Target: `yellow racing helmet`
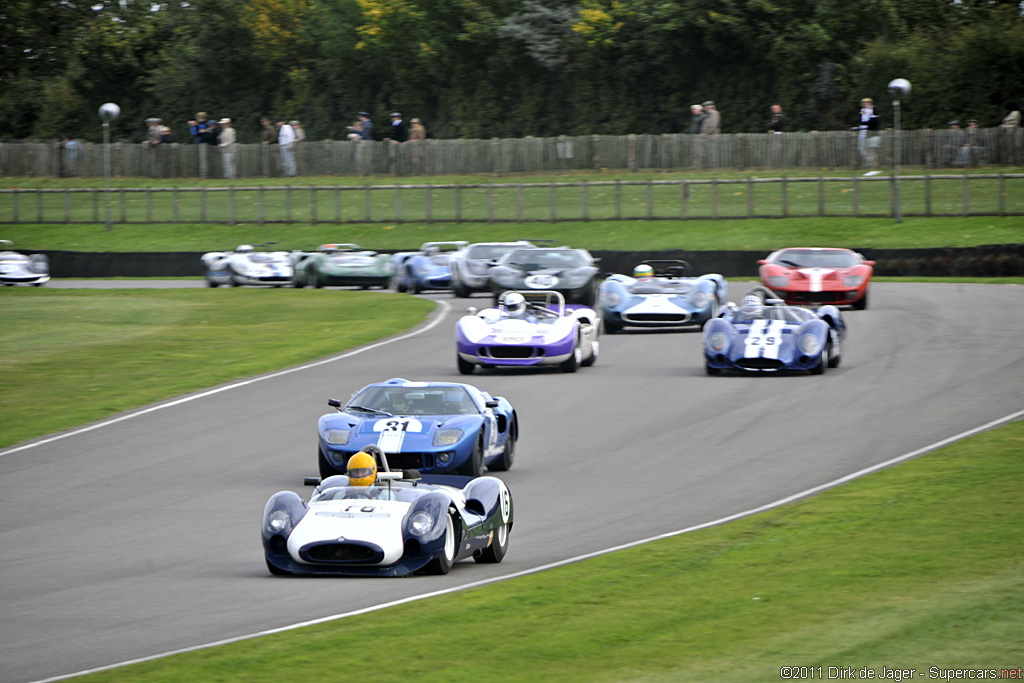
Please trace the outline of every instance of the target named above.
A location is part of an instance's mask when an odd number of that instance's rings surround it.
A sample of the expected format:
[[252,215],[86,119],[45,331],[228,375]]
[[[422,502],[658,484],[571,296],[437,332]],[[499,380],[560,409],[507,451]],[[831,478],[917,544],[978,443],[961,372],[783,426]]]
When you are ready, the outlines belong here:
[[654,268],[648,264],[640,264],[635,267],[633,274],[633,277],[637,279],[653,277],[654,275]]
[[347,475],[349,479],[349,484],[353,486],[370,486],[375,482],[377,473],[377,466],[376,459],[371,455],[365,452],[361,451],[356,453],[348,460],[347,467]]

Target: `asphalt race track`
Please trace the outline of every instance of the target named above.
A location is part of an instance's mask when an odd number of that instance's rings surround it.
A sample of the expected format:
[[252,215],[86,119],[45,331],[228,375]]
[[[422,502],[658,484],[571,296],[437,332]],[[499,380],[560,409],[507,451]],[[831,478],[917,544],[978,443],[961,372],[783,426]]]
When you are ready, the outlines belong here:
[[[258,528],[264,503],[278,489],[306,492],[301,478],[316,474],[315,425],[330,396],[344,400],[364,384],[389,378],[461,380],[455,368],[453,327],[466,302],[438,292],[429,296],[455,305],[434,329],[336,361],[237,386],[34,447],[0,452],[0,606],[0,680],[11,683],[37,680],[227,639],[524,570],[749,510],[937,442],[1024,408],[1024,286],[875,283],[870,310],[845,313],[850,332],[842,366],[821,376],[704,376],[700,332],[644,332],[602,336],[600,361],[571,375],[556,371],[477,371],[468,381],[512,401],[519,411],[522,434],[513,470],[502,475],[516,499],[516,519],[509,554],[499,566],[460,562],[448,576],[395,579],[273,578],[264,566]],[[76,397],[53,397],[52,410]],[[746,285],[738,282],[730,294],[737,300]],[[174,281],[180,286],[203,286],[202,281]]]

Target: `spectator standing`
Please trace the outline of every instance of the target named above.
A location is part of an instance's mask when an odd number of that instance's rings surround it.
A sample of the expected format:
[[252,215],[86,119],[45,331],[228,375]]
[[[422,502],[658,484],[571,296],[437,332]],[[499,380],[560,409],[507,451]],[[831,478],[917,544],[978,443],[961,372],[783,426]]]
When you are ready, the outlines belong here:
[[299,120],[293,120],[289,123],[293,129],[296,138],[295,141],[296,143],[300,143],[306,140],[306,134]]
[[966,130],[966,141],[961,154],[961,159],[962,165],[968,166],[976,166],[985,163],[985,148],[977,119],[971,119]]
[[770,106],[771,116],[768,126],[768,131],[774,134],[784,133],[786,129],[786,119],[780,104],[774,104]]
[[690,106],[691,115],[690,132],[691,135],[696,135],[702,133],[702,124],[706,117],[703,106],[699,104],[695,104]]
[[963,155],[961,151],[965,148],[966,142],[966,137],[965,132],[961,127],[959,121],[955,120],[949,122],[947,131],[945,131],[945,138],[942,150],[941,161],[942,165],[947,166],[963,165],[962,160]]
[[858,151],[864,164],[872,168],[877,165],[875,154],[875,149],[878,145],[874,142],[879,126],[879,119],[875,111],[872,98],[863,98],[860,102],[860,106],[853,129],[858,131]]
[[704,102],[702,106],[705,113],[706,117],[702,123],[701,132],[703,135],[716,136],[720,133],[720,114],[714,102],[709,100]]
[[413,118],[410,122],[410,128],[408,138],[408,142],[412,143],[413,151],[413,162],[418,166],[422,164],[424,157],[424,153],[423,146],[427,136],[426,129],[419,118]]
[[268,117],[261,117],[260,121],[261,127],[261,145],[276,144],[278,136],[278,132],[271,121]]
[[391,126],[390,139],[395,142],[401,143],[406,141],[408,138],[405,125],[402,119],[402,114],[399,112],[393,112],[390,114],[391,122]]
[[195,119],[189,121],[189,129],[195,143],[197,144],[209,142],[207,138],[211,124],[208,120],[206,112],[198,112]]
[[281,157],[284,174],[289,177],[295,177],[296,171],[293,146],[295,141],[295,133],[293,128],[282,119],[279,119],[276,123],[278,130],[278,144],[280,148]]
[[157,118],[146,118],[147,130],[147,138],[144,143],[145,144],[155,145],[160,143],[161,133],[161,119]]
[[362,120],[357,120],[354,124],[348,127],[349,132],[346,136],[349,141],[356,141],[362,139]]
[[75,175],[77,159],[79,155],[79,143],[70,136],[64,136],[59,143],[60,159],[60,166],[59,173],[60,177],[70,177]]
[[233,180],[236,176],[234,159],[236,143],[236,132],[233,126],[230,118],[223,118],[219,121],[220,129],[218,146],[221,153],[224,178]]
[[368,112],[358,112],[359,121],[356,125],[349,127],[349,130],[358,134],[360,140],[372,141],[373,137],[373,127]]
[[172,132],[170,127],[163,124],[160,128],[160,144],[170,144],[174,142]]
[[1015,129],[1021,127],[1021,113],[1020,106],[1017,102],[1010,101],[1005,104],[1005,107],[1008,111],[1007,115],[1001,121],[1000,128],[1009,129]]

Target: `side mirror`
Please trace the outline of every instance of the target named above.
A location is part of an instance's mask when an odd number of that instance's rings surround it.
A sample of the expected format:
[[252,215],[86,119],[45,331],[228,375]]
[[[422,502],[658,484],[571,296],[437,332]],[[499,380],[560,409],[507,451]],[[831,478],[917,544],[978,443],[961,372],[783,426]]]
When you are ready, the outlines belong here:
[[767,260],[765,259],[760,259],[756,262],[760,265],[764,265],[767,264]]
[[490,399],[485,402],[485,406],[488,408],[497,408],[499,404],[499,402],[498,401],[494,399]]
[[336,408],[340,408],[342,404],[339,400],[333,398],[329,398],[327,402],[328,406]]
[[865,260],[865,264],[870,266],[874,266],[876,265],[876,261],[874,260],[867,260],[866,262]]
[[305,477],[303,482],[304,486],[316,486],[321,483],[321,479],[318,477]]

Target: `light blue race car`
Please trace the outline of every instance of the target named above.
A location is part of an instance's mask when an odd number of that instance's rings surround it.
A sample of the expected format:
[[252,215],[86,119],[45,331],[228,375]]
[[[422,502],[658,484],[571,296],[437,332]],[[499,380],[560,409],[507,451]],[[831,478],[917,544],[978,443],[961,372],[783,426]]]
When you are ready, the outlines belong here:
[[481,475],[485,467],[492,471],[506,471],[512,466],[519,429],[517,412],[505,398],[495,397],[471,385],[447,382],[415,382],[398,378],[365,386],[344,405],[332,398],[327,402],[339,412],[323,415],[318,422],[318,459],[320,475],[324,477],[345,473],[349,458],[368,444],[379,446],[395,469],[415,469],[426,474],[457,474],[476,477]]
[[423,244],[419,252],[400,252],[393,255],[395,267],[394,284],[397,292],[418,293],[422,291],[450,289],[451,285],[451,270],[450,261],[452,254],[466,247],[469,242],[463,241],[452,241],[450,242],[428,242]]
[[605,332],[613,335],[627,326],[653,328],[698,326],[715,317],[719,309],[726,301],[727,283],[724,277],[718,274],[707,274],[695,277],[689,275],[692,271],[690,264],[680,260],[648,260],[637,265],[632,276],[614,274],[607,277],[600,286],[600,306]]

